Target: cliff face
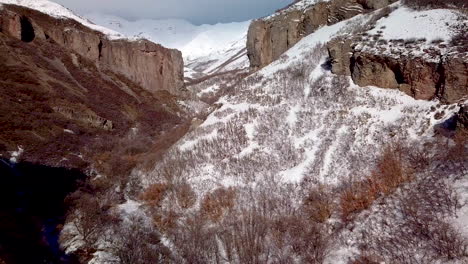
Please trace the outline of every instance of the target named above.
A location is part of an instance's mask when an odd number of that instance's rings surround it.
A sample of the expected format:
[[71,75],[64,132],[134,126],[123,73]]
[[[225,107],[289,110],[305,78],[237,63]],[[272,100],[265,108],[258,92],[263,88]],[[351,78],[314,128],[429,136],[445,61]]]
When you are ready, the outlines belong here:
[[144,40],[138,41],[110,40],[102,33],[92,30],[73,20],[57,19],[33,10],[15,6],[5,5],[0,12],[0,31],[27,42],[35,41],[35,39],[52,40],[61,46],[72,50],[82,56],[96,63],[99,68],[105,68],[124,75],[150,92],[166,90],[173,94],[179,94],[184,90],[183,75],[183,61],[181,51],[165,48],[160,45]]
[[468,52],[458,52],[456,47],[448,47],[442,46],[445,50],[443,54],[437,46],[427,49],[420,53],[418,43],[406,44],[405,49],[406,54],[402,54],[395,49],[388,51],[385,43],[374,45],[372,50],[366,48],[367,43],[358,40],[346,39],[336,39],[328,43],[328,49],[333,73],[351,76],[354,82],[360,86],[374,86],[385,88],[398,89],[417,99],[428,100],[437,98],[446,103],[455,103],[465,98],[468,94]]
[[[137,162],[135,156],[148,150],[161,134],[183,122],[187,114],[179,108],[177,102],[180,98],[170,94],[180,92],[182,78],[177,75],[182,68],[180,53],[149,42],[134,42],[107,40],[100,34],[85,28],[71,21],[55,19],[43,14],[19,7],[4,6],[0,13],[0,114],[0,158],[7,158],[19,148],[24,150],[20,160],[47,165],[83,169],[90,168],[89,163],[105,175],[116,174],[116,170],[124,174]],[[132,146],[130,150],[122,150],[121,146]]]
[[283,53],[304,37],[312,33],[318,28],[325,25],[331,25],[355,16],[362,13],[372,11],[387,6],[397,0],[333,0],[328,2],[321,2],[307,6],[303,6],[301,1],[285,9],[280,11],[269,17],[253,21],[249,27],[247,43],[247,47],[251,68],[255,70],[262,68],[278,58]]

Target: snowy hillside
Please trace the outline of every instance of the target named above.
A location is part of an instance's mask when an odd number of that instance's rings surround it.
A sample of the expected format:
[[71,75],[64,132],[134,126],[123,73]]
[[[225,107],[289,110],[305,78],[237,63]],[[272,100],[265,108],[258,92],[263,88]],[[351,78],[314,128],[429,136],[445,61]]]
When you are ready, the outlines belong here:
[[[323,67],[327,58],[323,44],[337,36],[348,34],[358,24],[364,24],[371,16],[359,16],[350,20],[322,28],[304,39],[273,63],[247,79],[237,87],[233,96],[222,98],[219,102],[222,107],[209,116],[206,121],[177,147],[179,151],[195,154],[200,160],[196,163],[198,174],[193,174],[192,168],[186,172],[188,177],[194,184],[199,183],[198,189],[204,192],[221,184],[225,186],[246,184],[241,175],[249,176],[249,170],[241,172],[231,166],[233,161],[244,166],[252,161],[261,161],[255,169],[257,176],[248,183],[255,185],[256,179],[260,181],[272,173],[278,180],[286,182],[301,182],[308,175],[313,175],[318,182],[336,184],[348,177],[354,167],[369,166],[364,164],[354,164],[342,160],[352,159],[358,152],[363,161],[371,159],[376,153],[365,151],[391,141],[396,133],[400,139],[410,141],[428,139],[433,136],[433,126],[452,116],[459,108],[444,105],[444,118],[436,120],[432,108],[439,106],[438,102],[416,100],[398,91],[371,87],[362,88],[350,83],[349,79],[332,75]],[[199,148],[213,147],[225,144],[225,148],[198,152]],[[211,155],[211,151],[222,152],[222,156]],[[226,163],[222,170],[215,164]],[[292,155],[289,161],[285,157],[288,153]]]
[[[398,5],[395,13],[387,18],[373,17],[372,13],[358,16],[331,26],[324,26],[302,40],[273,63],[245,79],[215,104],[217,108],[200,124],[175,144],[152,171],[136,171],[133,178],[146,190],[139,201],[130,200],[118,208],[132,207],[130,215],[139,216],[144,212],[146,220],[160,228],[163,244],[170,249],[178,262],[212,263],[220,259],[225,263],[391,263],[398,257],[397,263],[442,263],[452,255],[440,255],[434,245],[447,242],[437,232],[431,240],[414,236],[415,241],[401,248],[391,248],[405,244],[406,231],[425,221],[431,228],[444,226],[450,241],[457,241],[459,233],[450,233],[452,224],[460,225],[466,217],[466,202],[458,217],[454,212],[450,190],[454,190],[466,201],[466,171],[461,170],[457,158],[443,166],[436,163],[450,156],[446,153],[454,144],[436,132],[436,127],[442,127],[460,110],[460,105],[444,105],[437,101],[417,100],[397,90],[356,86],[350,78],[331,74],[327,66],[328,54],[324,45],[334,37],[351,35],[356,29],[372,20],[391,37],[393,19],[404,17],[406,24],[432,32],[430,27],[439,27],[439,23],[427,23],[425,11],[408,10]],[[402,176],[388,187],[374,178],[392,159]],[[416,169],[401,159],[403,155],[418,157],[423,167]],[[364,207],[359,201],[372,191],[377,192]],[[360,204],[348,212],[346,204],[349,200]],[[441,23],[449,22],[451,11],[445,11]],[[454,254],[461,259],[465,256],[462,249]],[[418,201],[411,209],[405,201]],[[94,260],[106,262],[102,254]],[[429,191],[440,196],[430,198]],[[444,142],[444,147],[430,148]],[[435,198],[448,197],[442,202]],[[451,37],[446,34],[433,37]],[[393,153],[386,152],[391,146]]]
[[187,21],[178,19],[154,20],[149,19],[133,21],[129,21],[118,17],[101,14],[87,14],[85,17],[97,24],[104,26],[121,33],[132,38],[145,38],[154,42],[170,48],[174,48],[182,51],[185,63],[190,70],[194,73],[199,72],[207,74],[214,73],[220,66],[224,66],[222,70],[230,70],[248,67],[248,60],[245,50],[247,32],[250,21],[211,25],[202,25],[196,26]]

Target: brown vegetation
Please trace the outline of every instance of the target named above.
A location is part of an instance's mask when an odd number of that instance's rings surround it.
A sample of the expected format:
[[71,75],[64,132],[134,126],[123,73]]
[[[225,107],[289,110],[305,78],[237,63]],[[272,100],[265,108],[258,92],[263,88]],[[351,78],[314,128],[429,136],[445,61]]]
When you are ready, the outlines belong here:
[[146,202],[150,204],[152,205],[150,206],[159,206],[162,200],[163,200],[168,189],[168,186],[165,184],[153,184],[147,188],[143,193],[141,196],[141,199]]
[[343,221],[346,222],[350,221],[353,215],[369,208],[376,199],[382,196],[386,196],[392,193],[402,184],[408,182],[412,179],[412,172],[408,169],[403,160],[401,146],[395,146],[393,147],[386,147],[378,161],[375,168],[368,177],[361,181],[354,182],[347,186],[341,194],[340,196],[341,216]]
[[402,3],[407,6],[418,9],[433,8],[453,8],[451,7],[460,8],[468,8],[468,1],[466,0],[403,0]]
[[210,220],[216,221],[220,219],[224,214],[225,212],[233,207],[235,203],[236,193],[234,189],[228,189],[220,188],[215,190],[211,193],[205,195],[201,204],[201,208],[202,214],[206,214]]
[[331,189],[323,185],[319,185],[319,186],[311,190],[309,194],[303,202],[303,209],[305,213],[309,218],[311,220],[315,222],[322,223],[326,222],[331,216],[335,208],[335,206]]

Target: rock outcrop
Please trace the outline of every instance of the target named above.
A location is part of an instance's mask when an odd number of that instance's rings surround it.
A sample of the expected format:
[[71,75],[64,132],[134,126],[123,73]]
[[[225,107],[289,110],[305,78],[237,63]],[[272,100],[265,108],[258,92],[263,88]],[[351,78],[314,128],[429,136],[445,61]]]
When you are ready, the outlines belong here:
[[460,109],[456,116],[457,116],[457,124],[460,129],[464,129],[467,133],[468,131],[468,104],[464,104],[466,105],[461,105]]
[[181,52],[174,49],[168,49],[146,40],[133,41],[123,40],[110,40],[103,33],[92,30],[73,20],[54,18],[36,11],[21,7],[9,5],[4,5],[0,13],[0,31],[27,42],[32,41],[36,38],[41,39],[51,39],[61,46],[72,50],[82,56],[96,63],[99,68],[104,68],[124,75],[150,92],[165,90],[173,94],[179,94],[184,90],[183,73],[183,61]]
[[256,70],[269,64],[304,37],[312,33],[322,26],[327,25],[331,25],[350,18],[362,13],[372,11],[387,6],[397,0],[333,0],[328,2],[321,2],[305,7],[300,7],[301,2],[294,4],[287,8],[276,13],[269,17],[253,21],[249,28],[247,40],[247,48],[251,69]]
[[[332,72],[339,75],[346,75],[351,76],[354,82],[360,86],[374,86],[385,88],[398,89],[417,99],[429,100],[434,98],[438,98],[445,103],[454,103],[468,96],[468,53],[452,52],[440,53],[438,49],[426,50],[424,54],[411,55],[411,51],[406,55],[385,52],[377,53],[361,48],[366,45],[358,40],[344,39],[336,39],[328,43],[328,50],[330,58]],[[406,51],[410,51],[418,45],[406,47]]]

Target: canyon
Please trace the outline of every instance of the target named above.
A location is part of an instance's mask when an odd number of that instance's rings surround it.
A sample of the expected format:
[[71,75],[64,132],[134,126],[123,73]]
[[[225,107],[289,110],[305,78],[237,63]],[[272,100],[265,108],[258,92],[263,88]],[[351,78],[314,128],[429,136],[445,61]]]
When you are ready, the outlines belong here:
[[[312,263],[335,264],[382,263],[464,263],[468,258],[468,166],[468,53],[466,8],[451,0],[435,1],[414,0],[298,0],[266,17],[247,22],[196,27],[184,40],[197,46],[184,45],[182,52],[152,42],[161,31],[177,39],[175,27],[192,28],[177,20],[173,28],[168,21],[129,21],[119,18],[95,15],[100,26],[48,0],[0,0],[0,45],[0,172],[2,176],[0,214],[9,221],[0,221],[0,263],[193,263]],[[222,31],[224,46],[210,42]],[[443,7],[432,3],[451,2]]]

